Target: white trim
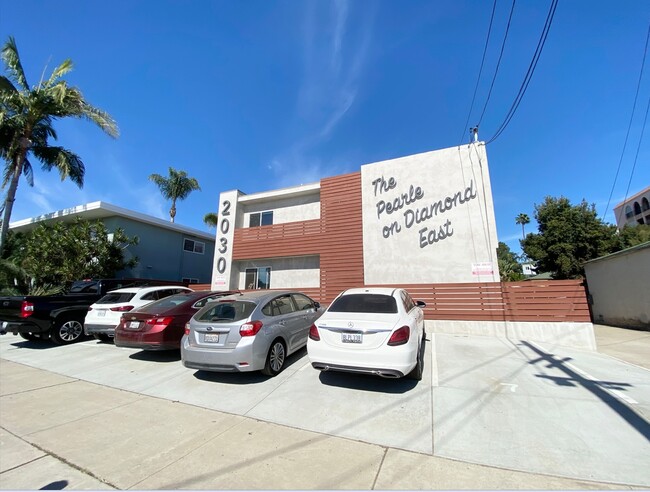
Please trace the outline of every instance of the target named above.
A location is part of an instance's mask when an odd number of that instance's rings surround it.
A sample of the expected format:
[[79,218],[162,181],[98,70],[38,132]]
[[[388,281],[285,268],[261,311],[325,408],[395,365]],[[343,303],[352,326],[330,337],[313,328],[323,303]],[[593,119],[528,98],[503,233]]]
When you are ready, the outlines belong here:
[[214,241],[214,235],[195,229],[124,208],[113,205],[106,202],[98,201],[70,208],[60,210],[50,213],[10,223],[9,228],[13,230],[23,232],[32,229],[37,224],[44,221],[60,219],[64,220],[78,216],[83,218],[92,220],[115,216],[127,218],[144,223],[194,236],[211,241]]
[[320,182],[319,182],[293,187],[283,188],[265,192],[243,195],[238,198],[238,202],[244,204],[248,204],[273,200],[280,198],[287,198],[313,194],[320,191]]

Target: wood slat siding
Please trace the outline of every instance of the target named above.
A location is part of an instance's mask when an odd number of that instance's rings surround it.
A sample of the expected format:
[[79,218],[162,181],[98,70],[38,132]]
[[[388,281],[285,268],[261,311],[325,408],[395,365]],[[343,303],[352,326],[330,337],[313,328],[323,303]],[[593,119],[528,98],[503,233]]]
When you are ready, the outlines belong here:
[[[342,290],[364,286],[363,242],[361,198],[361,174],[359,172],[321,180],[321,219],[251,228],[235,229],[232,260],[241,260],[320,255],[320,288],[299,289],[320,303],[329,304]],[[558,321],[591,322],[584,284],[578,280],[545,281],[439,284],[396,284],[391,286],[404,288],[416,299],[426,302],[425,318],[429,320],[506,321],[530,321],[547,322]]]
[[504,321],[526,321],[549,322],[567,321],[572,322],[591,322],[585,288],[581,280],[555,281],[542,281],[510,282],[413,285],[393,285],[406,289],[414,299],[426,302],[427,306],[424,310],[426,319],[431,320]]

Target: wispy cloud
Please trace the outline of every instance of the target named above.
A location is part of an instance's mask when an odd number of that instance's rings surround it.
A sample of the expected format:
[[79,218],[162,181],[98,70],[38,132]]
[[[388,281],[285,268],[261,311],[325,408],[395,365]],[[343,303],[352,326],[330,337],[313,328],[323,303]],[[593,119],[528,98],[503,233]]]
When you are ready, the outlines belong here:
[[[316,181],[325,175],[334,174],[332,165],[318,157],[318,146],[330,138],[339,124],[354,105],[358,97],[363,70],[366,64],[373,31],[373,13],[366,10],[352,22],[351,3],[345,0],[324,3],[309,2],[305,16],[303,47],[303,76],[296,103],[295,121],[298,133],[292,145],[282,153],[273,157],[268,165],[277,177],[276,186],[287,186]],[[336,170],[345,166],[339,163]]]

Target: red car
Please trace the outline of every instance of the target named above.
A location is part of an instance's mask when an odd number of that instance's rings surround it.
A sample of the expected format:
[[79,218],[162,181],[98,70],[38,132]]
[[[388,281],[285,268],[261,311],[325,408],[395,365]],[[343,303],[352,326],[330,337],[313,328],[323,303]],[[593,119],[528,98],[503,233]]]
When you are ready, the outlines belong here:
[[184,332],[185,325],[195,313],[209,302],[221,297],[239,293],[238,291],[213,292],[209,291],[195,291],[170,296],[160,300],[152,302],[133,311],[124,314],[115,330],[114,344],[120,347],[138,348],[144,350],[168,350],[180,348],[180,342]]

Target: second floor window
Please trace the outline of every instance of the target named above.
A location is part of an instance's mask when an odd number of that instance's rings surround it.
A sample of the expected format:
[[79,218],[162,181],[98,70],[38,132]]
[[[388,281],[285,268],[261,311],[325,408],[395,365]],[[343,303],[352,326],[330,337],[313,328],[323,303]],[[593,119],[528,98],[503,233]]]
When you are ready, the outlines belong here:
[[249,227],[256,227],[269,225],[273,224],[273,211],[267,211],[265,212],[259,212],[250,214],[249,221]]
[[185,239],[183,247],[184,251],[191,252],[199,254],[203,254],[204,252],[205,243],[188,239]]

